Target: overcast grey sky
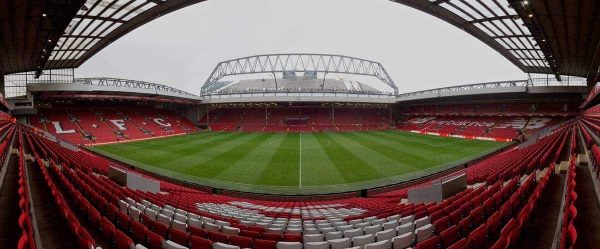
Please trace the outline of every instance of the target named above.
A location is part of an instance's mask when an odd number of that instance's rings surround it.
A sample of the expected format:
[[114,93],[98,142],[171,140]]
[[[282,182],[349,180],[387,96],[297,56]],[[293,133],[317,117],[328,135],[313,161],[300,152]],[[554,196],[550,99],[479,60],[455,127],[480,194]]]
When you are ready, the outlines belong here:
[[197,94],[201,86],[218,62],[229,59],[257,54],[276,53],[332,53],[358,57],[381,62],[402,92],[407,92],[454,85],[500,80],[525,79],[526,75],[497,52],[465,32],[432,16],[411,8],[386,0],[211,0],[182,9],[162,17],[137,29],[111,44],[76,70],[76,77],[116,77],[161,83]]

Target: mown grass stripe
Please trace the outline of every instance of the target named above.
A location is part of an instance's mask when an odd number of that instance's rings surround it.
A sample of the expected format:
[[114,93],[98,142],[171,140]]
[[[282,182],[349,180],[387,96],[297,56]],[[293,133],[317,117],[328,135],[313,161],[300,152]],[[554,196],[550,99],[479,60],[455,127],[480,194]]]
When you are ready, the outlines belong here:
[[188,169],[183,172],[185,173],[195,175],[199,175],[208,178],[214,178],[231,166],[236,163],[261,144],[270,136],[264,133],[262,134],[257,134],[251,139],[244,142],[237,143],[235,146],[222,151],[217,155],[202,163]]
[[419,155],[407,152],[397,148],[388,146],[383,144],[379,141],[363,137],[356,133],[347,133],[343,135],[368,148],[379,153],[395,160],[399,162],[408,161],[412,165],[422,169],[426,165],[430,165],[438,162],[434,160],[430,159],[432,155]]
[[161,157],[162,164],[166,167],[177,168],[177,171],[181,172],[185,172],[187,169],[192,168],[214,157],[219,155],[224,151],[226,151],[240,143],[242,143],[255,137],[258,134],[246,133],[236,133],[240,136],[234,137],[229,137],[214,143],[208,143],[198,146],[198,150],[192,150],[188,153],[182,153],[179,151],[171,156]]
[[[97,148],[114,154],[125,155],[130,158],[133,158],[141,162],[148,164],[161,164],[167,161],[172,161],[174,153],[179,153],[183,155],[187,155],[193,152],[196,153],[205,149],[216,146],[224,142],[236,139],[244,134],[241,133],[220,133],[208,136],[208,138],[204,138],[203,134],[197,134],[189,135],[190,139],[193,138],[193,140],[188,140],[188,136],[181,136],[162,139],[157,139],[163,142],[159,143],[154,140],[136,142],[120,144],[105,145],[96,147]],[[144,142],[153,142],[148,145]]]
[[[331,139],[331,134],[328,134],[330,139],[326,140],[322,137],[318,137],[319,142],[328,156],[330,160],[336,167],[346,182],[355,182],[376,179],[382,177],[382,174],[373,168],[366,162],[355,155],[355,152],[349,150],[345,147],[339,144],[335,139]],[[329,142],[332,146],[324,146]]]
[[262,171],[257,179],[256,178],[255,184],[263,185],[284,186],[298,186],[298,152],[299,137],[298,133],[288,133],[285,137],[281,144],[267,165]]
[[407,139],[407,136],[405,134],[393,132],[368,132],[367,134],[372,136],[376,136],[384,140],[389,143],[406,148],[418,148],[420,151],[420,153],[428,153],[435,152],[445,154],[460,154],[464,153],[464,150],[460,150],[463,148],[457,148],[449,145],[457,144],[455,142],[450,140],[442,146],[437,145],[434,141],[429,140],[421,141],[416,141],[412,139]]
[[[302,174],[303,172],[302,182],[303,186],[319,186],[324,182],[328,182],[332,184],[339,184],[346,183],[346,181],[342,176],[339,170],[331,160],[325,151],[325,149],[332,146],[327,135],[318,133],[305,133],[302,138],[303,140],[304,154],[302,162]],[[319,138],[323,138],[327,140],[324,144],[319,143]]]
[[423,143],[401,142],[398,140],[391,139],[381,134],[365,133],[355,134],[364,139],[369,140],[388,148],[412,155],[423,156],[433,161],[438,162],[452,160],[465,154],[465,152],[460,150],[454,151],[448,151],[443,148],[428,145],[433,142],[429,140],[429,143]]
[[410,172],[419,171],[421,168],[416,167],[409,161],[398,161],[396,160],[369,148],[361,144],[349,137],[343,136],[337,133],[334,137],[338,142],[341,146],[345,147],[354,153],[358,157],[360,158],[383,175],[387,177],[395,175],[399,175]]
[[266,133],[270,136],[262,142],[262,143],[231,166],[219,174],[215,178],[220,180],[234,182],[240,182],[246,184],[252,184],[260,177],[260,173],[262,172],[276,152],[276,148],[280,147],[285,135],[272,133]]

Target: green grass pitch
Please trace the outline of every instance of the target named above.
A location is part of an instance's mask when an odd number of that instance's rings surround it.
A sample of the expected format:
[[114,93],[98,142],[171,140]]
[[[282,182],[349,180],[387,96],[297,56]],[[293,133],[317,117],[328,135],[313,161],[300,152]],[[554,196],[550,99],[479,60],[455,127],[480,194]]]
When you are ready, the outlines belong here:
[[503,143],[432,136],[396,131],[371,131],[366,132],[312,133],[237,133],[205,132],[188,135],[126,143],[97,146],[90,149],[149,171],[187,181],[235,190],[282,193],[333,192],[377,186],[410,179],[432,173],[496,150],[507,145]]

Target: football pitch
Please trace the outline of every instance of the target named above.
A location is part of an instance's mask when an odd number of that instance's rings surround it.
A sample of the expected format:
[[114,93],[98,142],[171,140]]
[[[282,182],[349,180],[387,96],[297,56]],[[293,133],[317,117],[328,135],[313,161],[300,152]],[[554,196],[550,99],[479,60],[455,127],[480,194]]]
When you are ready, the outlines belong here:
[[89,149],[148,171],[169,177],[194,183],[227,189],[275,194],[322,193],[341,192],[385,185],[413,179],[446,169],[502,148],[508,144],[489,141],[471,140],[424,135],[398,131],[371,131],[365,132],[307,133],[279,133],[203,132],[194,134],[134,142],[96,146]]

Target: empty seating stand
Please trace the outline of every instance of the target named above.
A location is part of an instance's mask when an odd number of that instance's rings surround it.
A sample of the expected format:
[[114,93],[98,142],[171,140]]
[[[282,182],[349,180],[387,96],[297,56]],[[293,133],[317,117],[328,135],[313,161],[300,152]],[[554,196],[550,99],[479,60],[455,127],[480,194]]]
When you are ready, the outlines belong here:
[[143,139],[189,133],[197,130],[194,125],[188,120],[179,116],[173,112],[166,110],[142,107],[92,107],[54,107],[49,109],[41,109],[39,115],[29,116],[28,119],[29,123],[38,128],[49,132],[55,134],[62,139],[75,144],[83,145],[107,143],[122,141],[132,141]]
[[390,129],[390,123],[389,111],[385,108],[358,108],[326,107],[303,106],[297,107],[264,107],[260,108],[256,107],[246,108],[221,108],[208,111],[201,120],[207,123],[213,131],[230,131],[265,132],[313,132],[336,131],[379,130]]

